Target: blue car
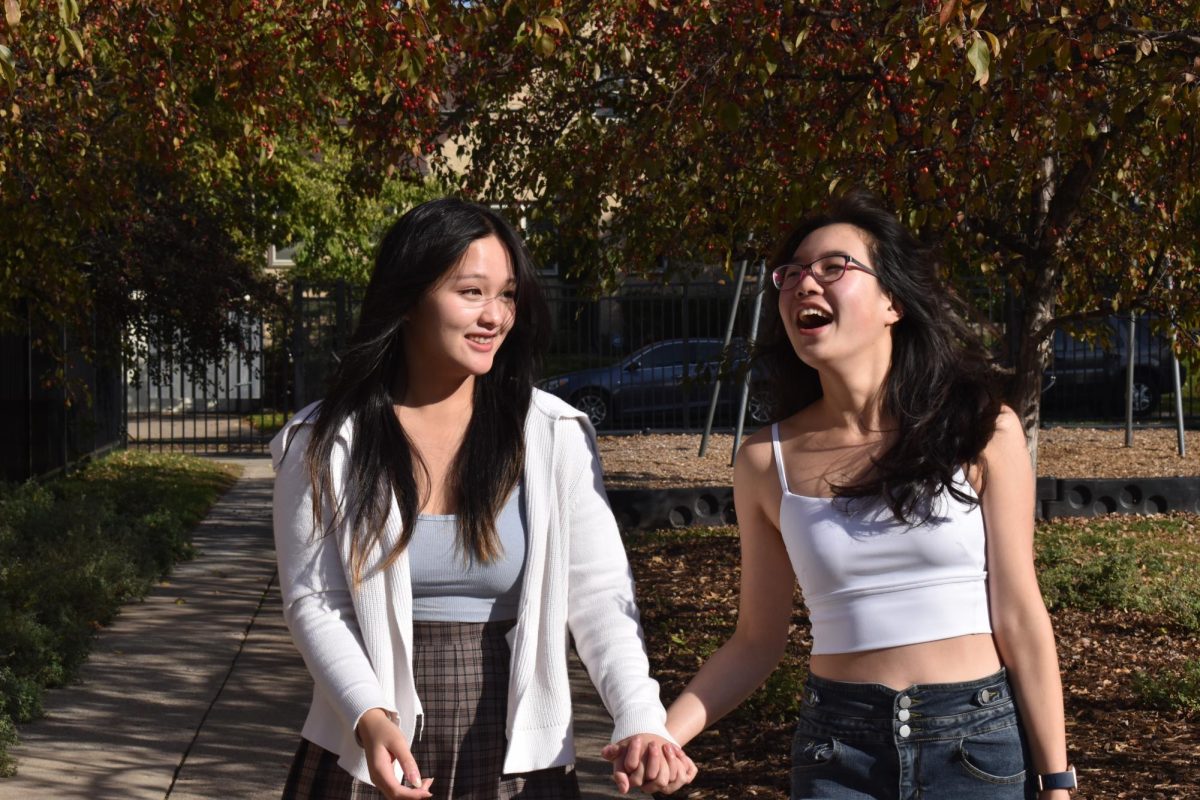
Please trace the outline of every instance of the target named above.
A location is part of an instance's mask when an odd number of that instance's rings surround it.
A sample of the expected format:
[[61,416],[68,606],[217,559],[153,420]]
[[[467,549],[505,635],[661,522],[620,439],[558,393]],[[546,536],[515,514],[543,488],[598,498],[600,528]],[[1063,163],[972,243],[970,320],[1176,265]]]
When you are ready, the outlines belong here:
[[[716,338],[665,339],[643,347],[615,364],[557,375],[540,382],[540,387],[564,399],[586,414],[596,428],[620,426],[641,428],[654,427],[685,427],[702,422],[710,401],[713,381],[722,377],[718,401],[718,419],[727,423],[735,418],[741,383],[736,378],[745,362],[745,344],[736,340],[730,347],[730,357],[722,361],[723,341]],[[752,371],[751,393],[747,407],[748,422],[759,426],[770,421],[769,407],[762,387],[755,384]]]
[[[1113,417],[1124,414],[1128,362],[1130,350],[1127,317],[1113,315],[1093,324],[1107,328],[1107,346],[1077,338],[1064,328],[1055,330],[1053,338],[1053,361],[1043,378],[1043,403],[1049,415],[1058,414],[1069,417],[1086,408]],[[1135,416],[1145,418],[1158,412],[1162,395],[1173,391],[1172,340],[1152,330],[1153,317],[1143,316],[1136,322],[1133,349],[1135,366],[1132,397],[1132,411]],[[1186,383],[1186,369],[1181,365],[1181,383]]]

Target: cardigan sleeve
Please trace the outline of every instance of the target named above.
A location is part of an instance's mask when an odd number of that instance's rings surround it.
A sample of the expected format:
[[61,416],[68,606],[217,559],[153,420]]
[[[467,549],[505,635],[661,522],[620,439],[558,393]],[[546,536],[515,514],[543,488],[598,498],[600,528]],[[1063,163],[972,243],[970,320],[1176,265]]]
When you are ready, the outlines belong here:
[[558,421],[561,460],[572,467],[563,504],[569,531],[568,623],[577,651],[614,722],[613,742],[641,733],[652,733],[674,741],[665,728],[666,713],[660,699],[658,683],[650,677],[639,613],[635,602],[633,578],[616,523],[607,501],[601,467],[593,436],[580,420],[569,418]]
[[[311,426],[303,424],[286,428],[272,445],[276,466],[273,499],[274,532],[284,616],[296,646],[316,684],[331,701],[349,731],[354,731],[362,714],[377,706],[394,715],[395,711],[384,700],[382,689],[365,650],[339,550],[338,532],[316,533],[312,509],[312,489],[305,458]],[[327,506],[324,516],[328,521],[330,511]],[[335,446],[335,455],[345,452]]]

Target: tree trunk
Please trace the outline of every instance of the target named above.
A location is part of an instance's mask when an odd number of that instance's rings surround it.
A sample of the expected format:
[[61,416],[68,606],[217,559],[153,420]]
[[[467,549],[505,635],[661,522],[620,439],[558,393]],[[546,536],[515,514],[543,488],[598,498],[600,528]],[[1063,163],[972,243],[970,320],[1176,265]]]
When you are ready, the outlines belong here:
[[1057,264],[1045,263],[1034,267],[1034,283],[1021,292],[1024,300],[1020,315],[1019,346],[1014,361],[1015,374],[1011,399],[1016,413],[1020,416],[1036,475],[1041,394],[1044,374],[1050,363],[1052,351],[1048,325],[1054,316],[1057,280],[1059,269]]
[[[1036,477],[1041,393],[1044,373],[1049,365],[1051,352],[1048,324],[1053,318],[1057,291],[1058,263],[1047,253],[1052,252],[1052,246],[1047,246],[1058,233],[1049,231],[1056,194],[1057,163],[1052,155],[1042,158],[1039,179],[1040,188],[1031,196],[1032,205],[1027,237],[1035,246],[1026,254],[1025,275],[1030,277],[1028,285],[1022,286],[1019,295],[1022,301],[1014,362],[1015,374],[1012,400],[1016,412],[1021,418],[1034,471]],[[1009,341],[1012,356],[1013,338],[1010,330]]]

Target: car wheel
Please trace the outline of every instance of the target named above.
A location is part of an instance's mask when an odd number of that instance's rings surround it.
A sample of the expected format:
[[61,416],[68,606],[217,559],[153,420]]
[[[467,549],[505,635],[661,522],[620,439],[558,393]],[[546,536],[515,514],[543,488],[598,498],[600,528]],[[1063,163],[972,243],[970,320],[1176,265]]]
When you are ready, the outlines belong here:
[[[1135,416],[1146,416],[1154,412],[1158,407],[1160,396],[1156,383],[1145,375],[1135,373],[1132,396],[1132,409]],[[1121,398],[1122,410],[1125,406],[1124,387],[1122,387]]]
[[587,415],[590,422],[597,429],[604,427],[610,422],[611,411],[608,396],[602,391],[598,389],[584,389],[572,397],[571,403],[580,411]]
[[748,398],[747,409],[748,418],[755,424],[762,425],[768,424],[772,419],[770,397],[766,389],[760,387],[752,389]]

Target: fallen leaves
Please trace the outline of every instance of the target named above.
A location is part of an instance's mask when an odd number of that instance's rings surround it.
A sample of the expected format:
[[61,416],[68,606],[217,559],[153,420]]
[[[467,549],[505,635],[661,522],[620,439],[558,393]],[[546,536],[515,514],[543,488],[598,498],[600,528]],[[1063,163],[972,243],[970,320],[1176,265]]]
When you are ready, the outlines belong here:
[[[1052,427],[1039,431],[1038,473],[1042,476],[1066,478],[1170,477],[1184,475],[1200,475],[1200,431],[1187,431],[1185,439],[1186,458],[1177,454],[1176,431],[1172,428],[1136,428],[1133,448],[1124,448],[1124,429]],[[600,436],[599,446],[608,488],[666,488],[732,485],[733,436],[729,434],[712,434],[704,457],[697,456],[701,438],[700,434],[631,434]]]
[[[1079,798],[1136,798],[1140,800],[1200,800],[1200,721],[1186,714],[1144,708],[1132,684],[1137,671],[1155,671],[1200,657],[1200,638],[1162,615],[1131,611],[1065,609],[1053,615],[1064,686],[1070,754],[1082,777]],[[739,570],[736,532],[718,530],[630,536],[627,546],[635,574],[653,673],[661,682],[664,701],[676,697],[707,655],[731,633],[736,620]],[[789,748],[794,720],[767,704],[748,714],[745,705],[695,740],[687,749],[702,769],[691,792],[675,796],[721,800],[750,796],[782,800],[788,796]],[[806,668],[810,626],[797,591],[790,643],[783,667]]]

